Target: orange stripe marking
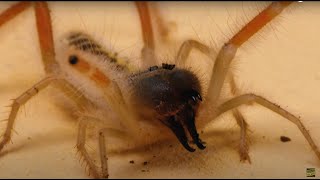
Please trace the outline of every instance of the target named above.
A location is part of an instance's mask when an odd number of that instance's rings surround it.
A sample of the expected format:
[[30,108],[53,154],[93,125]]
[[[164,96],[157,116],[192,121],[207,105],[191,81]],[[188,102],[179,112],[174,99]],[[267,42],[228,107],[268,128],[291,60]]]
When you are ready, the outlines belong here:
[[90,64],[83,59],[79,57],[78,56],[78,60],[76,64],[72,64],[71,66],[73,67],[78,71],[82,73],[87,75],[88,76],[99,85],[102,86],[108,86],[110,82],[110,79],[102,73],[99,69],[95,68],[93,72],[90,72],[91,68]]
[[[240,30],[229,42],[239,47],[262,28],[273,19],[280,13],[288,6],[293,2],[287,2],[283,1],[281,2],[274,2],[261,12],[253,19]],[[272,9],[278,6],[280,11],[276,12]]]
[[78,57],[78,61],[77,63],[72,65],[75,69],[82,73],[86,73],[89,72],[89,71],[91,68],[89,63],[82,59]]
[[96,68],[94,72],[91,76],[90,78],[95,81],[99,84],[103,86],[105,86],[109,85],[110,81],[110,79],[105,76],[100,70]]

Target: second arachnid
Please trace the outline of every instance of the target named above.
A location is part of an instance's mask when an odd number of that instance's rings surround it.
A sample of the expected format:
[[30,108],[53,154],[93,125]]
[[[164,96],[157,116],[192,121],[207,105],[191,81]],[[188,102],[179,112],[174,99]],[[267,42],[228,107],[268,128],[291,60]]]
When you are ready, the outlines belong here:
[[[197,149],[207,148],[199,135],[199,131],[205,127],[209,122],[225,112],[231,110],[234,117],[241,128],[241,137],[240,154],[241,160],[250,160],[248,153],[246,136],[247,130],[247,125],[241,113],[237,108],[239,105],[255,102],[279,114],[294,123],[300,130],[311,146],[319,159],[320,153],[316,145],[299,118],[290,113],[277,105],[258,95],[252,94],[246,94],[235,97],[225,102],[218,104],[223,84],[227,80],[233,89],[237,89],[232,76],[227,76],[229,66],[239,47],[271,20],[281,13],[290,3],[286,2],[274,2],[253,19],[222,47],[217,56],[213,55],[211,48],[195,40],[187,40],[181,46],[177,54],[174,64],[165,64],[157,65],[154,40],[150,16],[147,4],[142,2],[136,3],[140,17],[144,41],[144,47],[142,51],[142,59],[145,63],[143,69],[139,71],[130,65],[127,59],[119,57],[116,53],[109,52],[95,40],[85,33],[76,31],[67,34],[63,39],[64,45],[55,51],[54,46],[50,15],[47,4],[43,2],[37,2],[33,4],[26,2],[16,4],[0,15],[1,25],[31,5],[35,7],[37,27],[43,62],[47,76],[14,100],[6,129],[0,142],[0,150],[10,141],[13,127],[19,108],[31,98],[49,85],[55,85],[68,95],[77,105],[79,109],[79,130],[77,147],[87,163],[93,176],[106,178],[109,176],[108,167],[107,149],[105,141],[108,136],[123,138],[134,143],[144,143],[140,140],[152,141],[158,136],[163,137],[174,135],[184,148],[188,151],[193,152]],[[192,49],[196,49],[208,56],[214,61],[214,65],[208,88],[204,89],[198,77],[191,71],[184,68],[189,54]],[[99,126],[98,139],[101,164],[101,172],[96,167],[85,146],[87,124],[93,121],[97,122]],[[84,84],[88,85],[81,90],[81,96],[67,93],[73,90],[75,91]],[[99,116],[90,111],[93,109],[99,109]],[[110,112],[115,112],[115,115],[110,115]]]

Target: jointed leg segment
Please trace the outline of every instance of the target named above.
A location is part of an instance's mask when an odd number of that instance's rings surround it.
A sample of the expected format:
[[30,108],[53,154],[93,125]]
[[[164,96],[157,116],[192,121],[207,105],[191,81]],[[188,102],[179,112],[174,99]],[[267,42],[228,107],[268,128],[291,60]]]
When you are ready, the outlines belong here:
[[147,68],[155,65],[157,62],[155,54],[155,48],[154,35],[152,27],[151,19],[149,9],[147,2],[143,2],[137,1],[135,3],[139,14],[141,26],[142,35],[144,43],[144,46],[141,52],[142,56],[142,60],[144,61],[143,66],[143,68]]
[[158,32],[159,32],[159,36],[162,43],[168,43],[170,40],[170,29],[167,23],[162,17],[161,13],[158,7],[157,2],[149,2],[150,6],[150,9],[154,17],[154,19],[156,23]]
[[207,46],[195,40],[186,40],[180,47],[178,53],[177,52],[176,63],[179,65],[184,65],[192,49],[194,48],[205,54],[210,57],[213,61],[214,59],[214,51]]
[[293,2],[274,2],[261,12],[245,26],[235,35],[231,38],[229,42],[224,45],[220,51],[215,61],[215,62],[208,92],[209,96],[209,99],[213,102],[217,101],[220,95],[221,90],[226,76],[231,62],[236,54],[238,48],[256,33],[261,29],[269,22],[282,12],[282,11]]
[[239,125],[240,129],[240,137],[239,148],[240,160],[243,161],[249,160],[248,161],[250,164],[251,162],[250,157],[248,153],[249,153],[249,144],[248,139],[249,141],[248,134],[248,125],[240,111],[237,109],[233,109],[232,112],[232,114],[236,120],[238,125]]
[[101,161],[102,175],[103,178],[108,178],[109,174],[108,173],[108,162],[107,164],[108,158],[106,152],[106,146],[105,142],[106,142],[105,136],[105,132],[109,129],[103,129],[99,131],[99,141],[100,157]]
[[87,122],[81,117],[79,121],[78,137],[77,142],[77,148],[88,165],[89,167],[89,171],[95,178],[99,178],[100,176],[98,172],[97,168],[93,161],[90,157],[88,152],[87,151],[85,145],[86,140],[86,136]]
[[1,26],[15,17],[20,13],[24,11],[26,9],[31,6],[31,2],[23,2],[25,1],[21,2],[15,4],[3,12],[1,13],[0,18],[0,26]]
[[35,7],[36,21],[39,40],[42,57],[43,63],[45,67],[45,71],[48,73],[52,73],[54,68],[57,68],[58,64],[55,59],[54,41],[53,40],[52,26],[50,12],[48,6],[48,4],[44,2],[35,2]]
[[320,152],[317,146],[313,140],[312,139],[308,131],[304,126],[300,120],[300,119],[295,116],[289,112],[285,110],[279,106],[275,104],[260,96],[259,96],[252,94],[246,94],[234,98],[224,103],[218,107],[217,116],[227,111],[237,107],[243,104],[249,103],[251,102],[255,102],[276,113],[287,119],[296,125],[307,140],[310,145],[317,156],[320,160]]
[[[251,162],[249,154],[249,145],[248,124],[245,120],[245,119],[239,109],[236,108],[232,110],[232,114],[240,128],[239,152],[241,161],[246,161],[247,159],[250,164]],[[232,95],[237,96],[239,95],[239,90],[234,79],[234,76],[232,71],[230,71],[229,74],[229,83]]]
[[[217,58],[216,58],[212,74],[208,91],[208,103],[215,103],[219,99],[221,90],[226,77],[228,73],[230,64],[234,57],[236,53],[238,48],[257,32],[262,28],[285,9],[292,2],[274,2],[259,14],[245,26],[233,37],[232,37],[230,41],[224,45],[218,54]],[[248,153],[247,137],[247,124],[238,109],[233,109],[233,115],[237,121],[241,128],[240,147],[240,153],[241,159],[246,159],[250,160]],[[318,148],[316,147],[307,131],[305,130],[301,122],[297,119],[301,127],[303,127],[301,130],[316,153],[319,159],[320,159]],[[232,92],[236,94],[236,86],[232,75],[231,73],[230,83]],[[245,103],[251,103],[249,101]]]
[[103,121],[93,116],[80,114],[79,123],[78,135],[77,146],[78,151],[79,151],[84,159],[87,163],[88,164],[90,173],[96,178],[108,178],[109,175],[108,170],[108,161],[106,145],[106,139],[108,136],[124,138],[129,138],[129,136],[126,136],[125,132],[119,130],[106,127],[100,130],[98,135],[99,137],[98,146],[99,144],[99,152],[101,163],[101,173],[99,173],[98,168],[94,163],[92,159],[87,151],[85,146],[86,140],[86,131],[88,123],[90,123],[94,122],[95,125],[99,124],[103,126]]
[[4,133],[3,138],[0,142],[0,150],[10,141],[12,130],[16,117],[17,114],[19,110],[19,108],[29,100],[41,90],[48,86],[55,78],[50,77],[46,77],[48,78],[45,78],[39,82],[15,99],[12,105],[12,108],[9,116],[8,121],[5,132]]

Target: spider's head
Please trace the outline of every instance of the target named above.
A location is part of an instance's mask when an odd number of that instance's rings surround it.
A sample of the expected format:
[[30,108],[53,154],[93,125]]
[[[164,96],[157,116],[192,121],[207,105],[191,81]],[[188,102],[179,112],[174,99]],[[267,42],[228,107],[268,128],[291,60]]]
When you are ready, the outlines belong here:
[[199,137],[199,135],[195,126],[195,117],[199,104],[202,100],[200,83],[197,77],[190,71],[183,69],[174,68],[174,65],[163,64],[162,67],[150,67],[149,70],[133,76],[134,88],[134,96],[138,99],[134,100],[139,103],[137,108],[139,114],[145,117],[159,120],[173,132],[180,142],[188,151],[192,152],[196,150],[190,146],[188,142],[188,134],[199,149],[204,149],[205,147]]

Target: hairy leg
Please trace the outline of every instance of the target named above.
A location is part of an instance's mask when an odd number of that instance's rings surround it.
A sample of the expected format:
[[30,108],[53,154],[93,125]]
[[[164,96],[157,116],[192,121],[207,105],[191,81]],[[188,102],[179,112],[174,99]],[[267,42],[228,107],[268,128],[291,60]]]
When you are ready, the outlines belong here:
[[0,26],[1,26],[15,17],[20,13],[22,12],[26,9],[31,6],[31,2],[23,2],[25,1],[21,2],[15,4],[0,14]]
[[163,15],[160,10],[158,4],[160,2],[149,2],[150,6],[150,9],[152,14],[154,18],[155,24],[156,24],[159,35],[159,40],[160,38],[161,43],[165,43],[166,44],[170,43],[171,39],[171,31],[170,27],[171,27],[169,23],[163,18]]
[[[89,172],[96,178],[108,178],[109,174],[108,169],[108,162],[107,149],[106,142],[108,137],[110,136],[120,138],[129,138],[131,137],[126,134],[126,132],[115,129],[111,127],[107,127],[109,126],[103,123],[105,122],[93,116],[84,114],[80,114],[79,122],[78,137],[77,144],[77,148],[88,165],[89,167]],[[93,160],[90,156],[85,146],[86,142],[86,132],[88,123],[92,123],[100,128],[98,136],[99,136],[98,142],[99,148],[99,154],[101,162],[101,174],[99,171]]]
[[144,46],[141,52],[142,56],[143,64],[143,68],[147,68],[156,65],[157,61],[155,54],[155,48],[154,33],[152,27],[151,18],[149,10],[149,6],[147,2],[141,1],[136,1],[135,4],[138,10],[139,15],[140,19],[142,34],[144,45]]
[[[232,110],[232,114],[240,128],[240,134],[239,147],[240,161],[248,161],[250,164],[251,162],[249,154],[249,137],[248,133],[249,129],[248,128],[248,124],[245,120],[245,119],[239,109],[236,108]],[[231,92],[233,96],[238,96],[239,94],[239,90],[236,84],[233,73],[231,70],[229,73],[229,83]]]
[[18,98],[14,99],[13,103],[11,106],[12,108],[10,113],[9,116],[5,132],[4,132],[2,140],[0,142],[0,152],[6,144],[10,141],[12,133],[12,129],[14,125],[15,120],[18,112],[21,106],[24,104],[34,96],[40,91],[46,87],[56,79],[51,77],[46,77],[29,89],[20,95]]
[[90,157],[85,146],[86,141],[86,137],[87,121],[84,120],[82,116],[81,118],[79,118],[78,138],[77,141],[77,148],[80,153],[88,165],[89,167],[89,173],[93,175],[94,178],[99,178],[100,176],[96,166],[93,161]]
[[296,125],[304,136],[308,142],[318,158],[320,161],[320,153],[319,149],[312,138],[311,137],[308,131],[302,123],[300,119],[289,112],[285,110],[279,106],[275,104],[260,96],[258,96],[254,94],[246,94],[231,99],[226,102],[225,102],[218,107],[216,116],[218,116],[223,113],[244,104],[255,102],[272,111],[278,114],[287,119]]
[[102,175],[103,178],[108,178],[109,175],[108,170],[108,162],[107,164],[108,159],[106,151],[106,147],[105,140],[106,142],[105,133],[103,133],[107,131],[107,129],[103,129],[99,131],[99,143],[100,157],[101,161]]
[[234,57],[239,47],[255,34],[261,29],[268,23],[278,15],[288,6],[293,2],[274,2],[261,12],[246,25],[223,46],[219,52],[215,61],[208,91],[208,103],[213,103],[217,101],[220,96],[221,90],[229,69],[230,64]]
[[247,160],[250,164],[251,162],[250,157],[248,153],[249,153],[249,146],[248,129],[248,125],[240,111],[237,109],[233,109],[232,112],[232,114],[236,120],[238,125],[239,125],[240,129],[240,134],[239,147],[240,161],[245,161]]

